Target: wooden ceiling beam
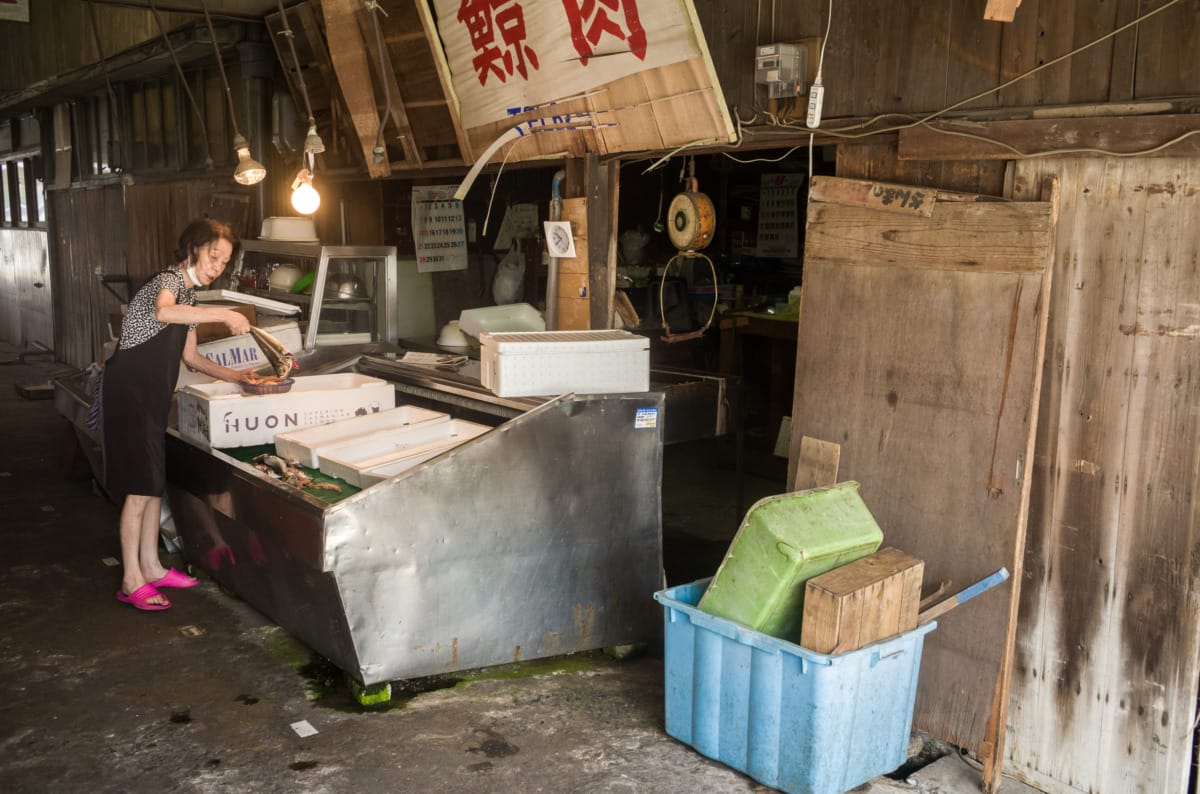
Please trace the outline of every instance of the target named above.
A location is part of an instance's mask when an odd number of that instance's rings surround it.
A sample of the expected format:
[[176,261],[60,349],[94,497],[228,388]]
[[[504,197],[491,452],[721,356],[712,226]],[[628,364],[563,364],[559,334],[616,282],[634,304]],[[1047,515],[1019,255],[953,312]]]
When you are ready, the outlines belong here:
[[[396,78],[395,71],[386,42],[381,52],[376,40],[374,25],[370,17],[370,12],[358,14],[358,19],[361,35],[368,50],[371,65],[376,70],[385,90],[390,97],[390,120],[395,128],[395,135],[399,140],[405,154],[405,160],[418,167],[422,165],[423,159],[415,140],[414,133]],[[412,35],[424,38],[423,30]],[[381,31],[380,39],[387,41],[383,36]]]
[[1020,6],[1021,0],[987,0],[984,16],[984,19],[990,21],[1013,22],[1017,8]]
[[380,122],[366,46],[356,15],[355,3],[350,0],[324,0],[321,5],[325,23],[325,33],[336,79],[348,109],[351,122],[359,143],[369,175],[374,179],[390,175],[391,169],[386,155],[381,162],[376,162],[373,152],[380,127]]

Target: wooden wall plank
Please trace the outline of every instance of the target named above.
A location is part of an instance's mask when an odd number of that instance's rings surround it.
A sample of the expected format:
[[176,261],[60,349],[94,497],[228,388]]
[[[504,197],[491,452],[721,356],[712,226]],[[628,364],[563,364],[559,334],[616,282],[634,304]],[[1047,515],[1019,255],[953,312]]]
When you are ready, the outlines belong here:
[[[1135,94],[1139,99],[1183,94],[1195,94],[1200,83],[1200,61],[1195,56],[1196,43],[1200,40],[1200,13],[1194,1],[1186,0],[1177,6],[1142,23],[1137,27],[1138,37]],[[1140,5],[1142,12],[1165,5],[1166,0],[1145,0]]]
[[1190,759],[1200,644],[1200,521],[1200,456],[1200,417],[1194,409],[1196,340],[1200,335],[1200,235],[1184,222],[1200,210],[1200,194],[1175,187],[1200,178],[1196,159],[1074,160],[1020,162],[1014,182],[1014,197],[1020,197],[1047,174],[1061,178],[1064,197],[1059,236],[1047,363],[1033,481],[1034,488],[1009,734],[1008,771],[1048,791],[1152,792],[1185,790]]
[[[1131,153],[1146,152],[1148,156],[1200,156],[1200,114],[1171,114],[1167,115],[1057,119],[1032,119],[980,122],[936,122],[932,125],[913,127],[899,131],[899,155],[901,159],[930,160],[1011,160],[1017,157],[1013,150],[1028,155],[1072,149],[1092,149],[1096,152],[1082,152],[1077,156],[1096,156],[1097,152]],[[1185,135],[1189,136],[1163,149],[1153,150]],[[989,142],[999,141],[1008,147]]]
[[[819,231],[828,224],[878,227],[861,237],[881,236],[907,217],[876,212],[871,220],[854,207],[812,205],[808,215],[804,308],[801,312],[789,477],[793,480],[802,436],[826,439],[841,446],[839,477],[863,483],[863,497],[884,530],[888,543],[925,559],[930,580],[952,579],[960,585],[977,580],[1003,565],[1019,571],[1020,513],[1026,495],[1021,463],[1034,428],[1030,426],[1039,355],[1042,270],[970,272],[912,267],[918,259],[880,254],[903,265],[881,265],[873,256],[847,257]],[[1009,606],[1014,593],[946,616],[939,631],[927,638],[914,724],[958,745],[978,750],[983,740],[1008,636]],[[946,209],[971,208],[994,211],[1031,237],[1049,237],[1051,225],[999,203],[950,202]],[[939,235],[948,248],[966,250],[976,236],[957,223],[961,245],[952,241],[954,230]],[[940,201],[931,219],[917,219],[935,227],[944,207]],[[1031,208],[1049,218],[1050,205],[1036,201]],[[1048,253],[1047,240],[1029,247]]]
[[[874,221],[881,213],[877,210],[816,203],[810,205],[806,264],[814,261],[833,264],[869,263],[879,265],[897,265],[914,268],[1003,272],[1041,272],[1048,253],[1046,235],[1049,223],[1044,205],[1034,202],[1013,204],[939,202],[932,217],[887,213],[888,223],[883,229]],[[946,246],[945,241],[955,234],[968,234],[971,240],[960,247]]]
[[1005,163],[1000,161],[940,161],[898,160],[898,145],[895,140],[838,146],[836,170],[839,177],[882,180],[999,197],[1003,194]]

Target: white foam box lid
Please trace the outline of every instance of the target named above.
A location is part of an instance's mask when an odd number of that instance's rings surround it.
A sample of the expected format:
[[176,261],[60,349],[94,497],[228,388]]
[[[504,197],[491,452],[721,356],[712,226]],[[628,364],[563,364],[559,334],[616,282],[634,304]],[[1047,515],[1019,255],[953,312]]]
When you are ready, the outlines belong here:
[[597,330],[593,331],[561,331],[481,334],[481,383],[496,394],[504,397],[557,395],[572,392],[579,394],[643,392],[649,389],[649,338],[618,330]]
[[424,422],[348,441],[324,450],[319,459],[319,470],[326,475],[340,478],[358,487],[365,487],[391,475],[362,476],[364,472],[404,461],[409,464],[396,470],[393,474],[416,465],[485,433],[492,428],[484,425],[457,419],[452,419],[445,422]]
[[[197,345],[197,349],[200,354],[221,365],[234,370],[256,369],[267,366],[268,362],[260,347],[250,333],[215,340]],[[288,351],[299,351],[303,345],[299,326],[296,321],[287,321],[282,323],[263,328],[277,338]],[[204,383],[209,384],[217,381],[196,370],[191,370],[181,361],[177,389],[194,384]]]
[[336,421],[326,424],[278,434],[274,438],[277,454],[284,458],[297,461],[311,468],[319,468],[319,457],[322,451],[349,441],[359,439],[381,432],[427,422],[435,423],[449,421],[449,414],[410,405],[402,405],[391,409]]
[[277,433],[325,424],[354,416],[380,412],[395,407],[395,391],[393,385],[385,380],[355,373],[332,374],[297,377],[291,390],[283,394],[249,395],[242,392],[239,385],[225,382],[191,385],[178,393],[178,427],[183,436],[199,443],[218,448],[239,447],[273,443]]

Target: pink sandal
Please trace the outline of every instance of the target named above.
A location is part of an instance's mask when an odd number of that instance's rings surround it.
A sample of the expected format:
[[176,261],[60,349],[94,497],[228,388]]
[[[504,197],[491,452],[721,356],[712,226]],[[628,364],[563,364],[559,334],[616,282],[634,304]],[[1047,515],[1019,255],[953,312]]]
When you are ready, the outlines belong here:
[[119,589],[116,594],[117,600],[143,611],[162,611],[170,608],[170,603],[161,604],[149,603],[150,599],[162,594],[151,584],[147,583],[130,594],[126,594]]
[[170,587],[179,588],[188,588],[196,586],[200,580],[189,576],[171,567],[166,574],[158,580],[151,583],[156,588]]

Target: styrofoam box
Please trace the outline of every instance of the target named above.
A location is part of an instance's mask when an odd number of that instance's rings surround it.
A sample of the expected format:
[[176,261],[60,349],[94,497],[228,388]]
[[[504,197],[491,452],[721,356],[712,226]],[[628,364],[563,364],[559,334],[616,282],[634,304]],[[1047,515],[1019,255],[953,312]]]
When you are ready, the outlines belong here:
[[[221,365],[236,370],[254,369],[269,364],[252,334],[245,334],[216,340],[197,345],[197,349],[200,354]],[[263,329],[272,334],[288,351],[300,351],[302,343],[298,322],[289,321]],[[214,383],[214,379],[198,371],[192,370],[182,363],[176,389],[199,383]]]
[[[324,449],[319,457],[319,470],[326,475],[340,478],[358,487],[365,487],[432,458],[490,430],[488,426],[456,419],[443,422],[425,422],[356,439]],[[389,475],[378,472],[381,467],[390,467],[394,470]],[[373,470],[377,473],[368,476],[364,473]]]
[[238,384],[222,382],[189,386],[178,393],[179,431],[187,438],[218,448],[238,447],[273,443],[276,433],[324,424],[353,416],[379,412],[395,406],[394,385],[384,380],[355,373],[332,374],[297,377],[290,391],[282,394],[250,395],[243,393]]
[[331,423],[278,434],[274,437],[278,456],[297,461],[311,468],[319,468],[319,454],[327,448],[357,439],[364,439],[370,435],[419,423],[449,421],[449,414],[409,405],[402,405],[388,410],[336,421]]
[[481,334],[481,383],[502,397],[557,395],[572,392],[579,394],[641,392],[649,390],[649,339],[620,330],[562,331]]
[[664,654],[666,731],[671,736],[767,785],[794,794],[840,794],[906,762],[924,635],[937,626],[933,621],[899,636],[836,656],[820,654],[696,609],[709,579],[656,592],[654,598],[664,605]]

